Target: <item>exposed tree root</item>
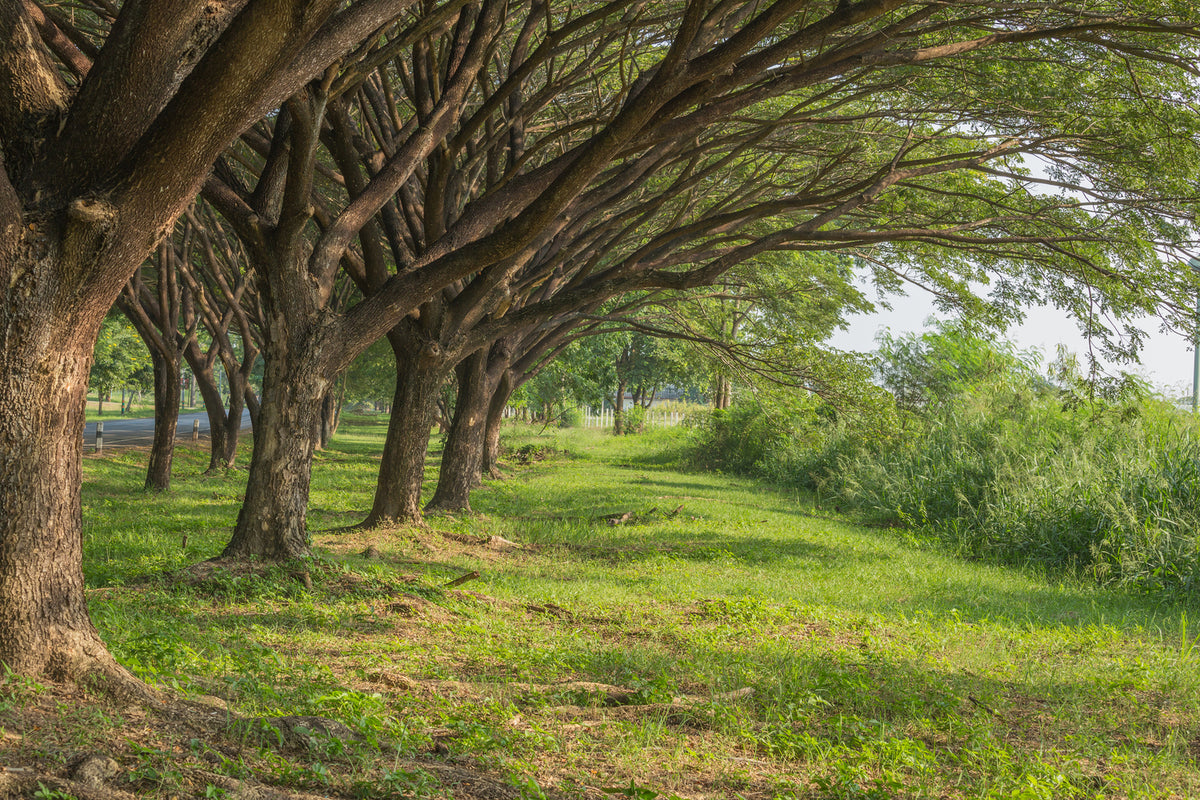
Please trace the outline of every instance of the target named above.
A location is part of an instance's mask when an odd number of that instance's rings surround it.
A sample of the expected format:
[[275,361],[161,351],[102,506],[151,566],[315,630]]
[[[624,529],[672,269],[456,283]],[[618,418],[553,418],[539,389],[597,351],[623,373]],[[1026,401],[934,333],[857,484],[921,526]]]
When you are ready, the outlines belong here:
[[339,529],[339,532],[356,532],[381,529],[397,529],[408,527],[428,528],[423,516],[419,512],[410,517],[367,517],[362,522]]
[[57,631],[49,647],[50,657],[41,668],[40,674],[55,682],[93,690],[123,703],[135,703],[151,708],[160,707],[164,701],[163,694],[137,678],[118,663],[95,633],[89,630]]

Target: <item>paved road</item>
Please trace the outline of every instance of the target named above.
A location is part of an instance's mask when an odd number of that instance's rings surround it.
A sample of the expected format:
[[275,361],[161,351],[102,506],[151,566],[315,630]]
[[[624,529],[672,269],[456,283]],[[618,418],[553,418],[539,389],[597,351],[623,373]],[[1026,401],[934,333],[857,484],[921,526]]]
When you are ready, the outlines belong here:
[[[134,419],[113,418],[104,420],[104,449],[115,447],[149,446],[153,443],[154,418]],[[203,413],[180,414],[177,429],[177,440],[182,441],[191,441],[194,419],[199,421],[199,433],[201,437],[207,438],[209,434],[209,425],[207,415]],[[93,450],[95,443],[96,422],[90,422],[85,425],[84,442],[85,452]],[[248,411],[243,414],[243,430],[250,429],[250,418]]]

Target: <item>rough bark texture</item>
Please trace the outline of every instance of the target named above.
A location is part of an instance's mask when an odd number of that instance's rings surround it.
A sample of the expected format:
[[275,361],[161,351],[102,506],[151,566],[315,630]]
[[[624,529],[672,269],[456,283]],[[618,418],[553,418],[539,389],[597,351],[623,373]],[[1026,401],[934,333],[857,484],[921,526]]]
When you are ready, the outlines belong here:
[[154,374],[155,412],[154,437],[147,470],[145,489],[153,491],[169,491],[181,396],[180,384],[181,370],[178,362],[159,353],[151,352]]
[[281,336],[275,341],[268,340],[264,345],[265,366],[263,395],[257,423],[254,427],[254,447],[246,494],[232,538],[221,556],[228,558],[258,557],[269,560],[283,560],[305,556],[309,551],[306,520],[312,459],[320,426],[321,400],[330,384],[320,367],[311,360],[285,358],[286,340]]
[[81,566],[81,517],[80,488],[85,396],[92,351],[103,310],[89,314],[69,313],[61,301],[61,289],[47,265],[59,261],[53,252],[38,260],[20,259],[15,264],[15,282],[6,289],[0,309],[0,435],[0,662],[19,674],[74,678],[93,673],[128,677],[106,651],[87,615]]
[[488,407],[495,381],[489,379],[486,348],[471,354],[456,367],[458,390],[454,413],[440,466],[437,486],[433,497],[427,506],[427,510],[470,511],[469,497],[471,489],[480,483]]
[[[83,592],[80,491],[84,402],[92,351],[102,318],[135,271],[195,195],[218,155],[259,117],[256,107],[277,108],[274,90],[316,32],[343,3],[319,0],[224,5],[245,11],[212,43],[227,16],[211,31],[195,21],[199,9],[219,11],[220,4],[187,1],[184,5],[157,1],[120,6],[118,41],[102,50],[88,79],[73,92],[62,78],[63,68],[43,45],[23,3],[0,3],[0,322],[0,602],[0,662],[20,675],[74,678],[99,674],[145,696],[150,692],[113,661],[89,620]],[[397,4],[372,12],[380,24],[401,10]]]
[[438,353],[430,352],[425,348],[413,348],[411,339],[393,331],[388,336],[397,363],[397,381],[372,509],[362,525],[369,527],[384,524],[416,521],[420,519],[421,511],[420,502],[426,454],[440,389],[447,375],[448,367]]

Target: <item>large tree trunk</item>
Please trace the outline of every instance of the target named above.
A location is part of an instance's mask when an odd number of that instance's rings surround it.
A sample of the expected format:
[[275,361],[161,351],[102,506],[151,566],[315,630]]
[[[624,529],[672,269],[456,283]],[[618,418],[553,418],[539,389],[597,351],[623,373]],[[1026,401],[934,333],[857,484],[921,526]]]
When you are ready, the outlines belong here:
[[227,558],[258,558],[280,560],[305,556],[309,551],[306,519],[313,453],[318,433],[322,398],[330,385],[323,366],[311,359],[286,357],[290,346],[279,341],[266,343],[263,394],[258,420],[253,430],[254,447],[246,493],[232,539],[221,555]]
[[430,352],[427,348],[415,347],[411,338],[395,331],[387,335],[396,359],[397,380],[373,506],[363,525],[369,527],[380,525],[417,521],[421,515],[420,499],[429,439],[436,411],[438,394],[450,368],[439,352]]
[[427,510],[468,511],[470,490],[480,483],[487,412],[496,380],[489,380],[487,347],[473,353],[457,365],[458,391],[453,417],[441,461],[437,486],[433,497],[427,506]]
[[154,434],[145,483],[145,489],[153,491],[165,491],[170,489],[171,473],[180,405],[180,365],[178,361],[152,350],[151,355],[154,373],[155,411]]
[[504,412],[515,386],[511,370],[506,369],[500,377],[489,404],[486,421],[481,464],[481,472],[492,477],[499,477],[498,462],[500,447],[500,437],[504,416]]
[[64,294],[45,265],[14,258],[13,281],[0,304],[0,432],[0,663],[21,675],[74,678],[93,673],[133,680],[109,655],[89,619],[83,592],[80,483],[85,400],[93,346],[104,309],[83,312],[58,303],[57,295]]

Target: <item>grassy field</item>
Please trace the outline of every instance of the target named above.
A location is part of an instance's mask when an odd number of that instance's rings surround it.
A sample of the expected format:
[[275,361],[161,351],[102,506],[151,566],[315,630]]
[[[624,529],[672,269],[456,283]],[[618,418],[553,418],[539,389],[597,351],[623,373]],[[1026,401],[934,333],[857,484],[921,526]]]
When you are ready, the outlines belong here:
[[[122,403],[118,394],[114,399],[101,402],[94,397],[89,397],[86,403],[86,418],[89,422],[102,419],[119,418],[150,418],[154,416],[153,399],[152,395],[143,403],[136,403],[132,405],[128,413],[122,413]],[[203,405],[193,407],[181,407],[180,414],[197,413],[204,413]]]
[[619,440],[591,431],[511,430],[505,478],[476,491],[473,515],[431,517],[425,527],[345,532],[369,507],[383,422],[345,424],[332,449],[318,455],[310,520],[317,557],[310,563],[189,578],[178,570],[219,553],[234,520],[246,473],[204,477],[205,455],[184,449],[170,496],[142,495],[144,453],[123,453],[85,461],[85,562],[93,617],[114,652],[137,675],[197,702],[191,714],[125,707],[101,695],[7,679],[0,683],[0,765],[46,775],[36,796],[64,799],[81,785],[62,781],[82,753],[100,752],[116,763],[99,796],[230,797],[747,798],[1200,798],[1200,652],[1194,607],[1156,605],[1137,596],[1060,583],[1052,578],[954,560],[891,531],[856,528],[802,496],[780,494],[754,482],[672,469],[672,431]]

